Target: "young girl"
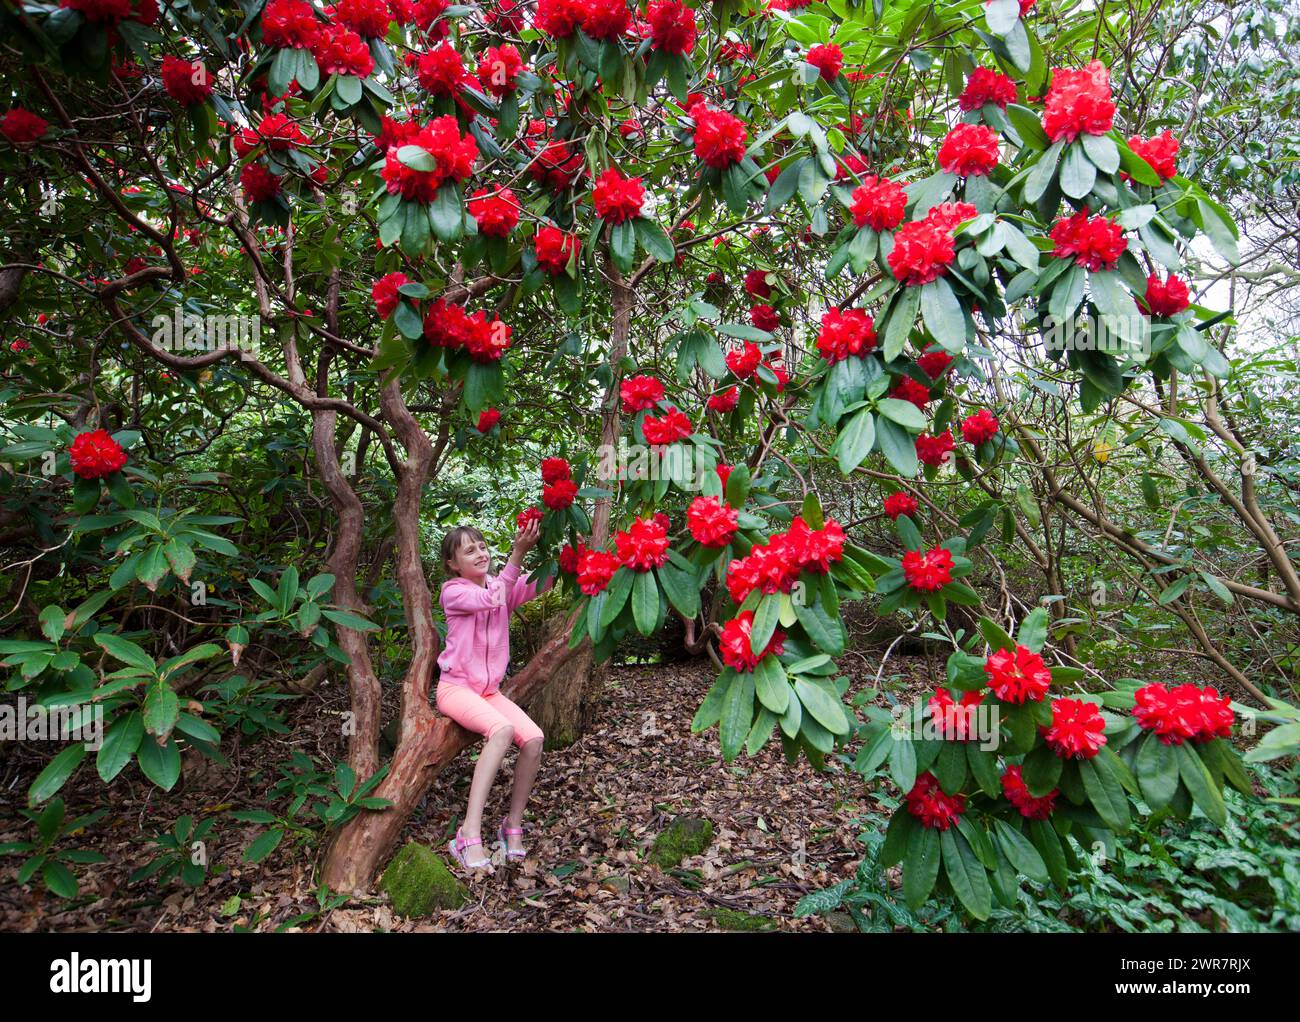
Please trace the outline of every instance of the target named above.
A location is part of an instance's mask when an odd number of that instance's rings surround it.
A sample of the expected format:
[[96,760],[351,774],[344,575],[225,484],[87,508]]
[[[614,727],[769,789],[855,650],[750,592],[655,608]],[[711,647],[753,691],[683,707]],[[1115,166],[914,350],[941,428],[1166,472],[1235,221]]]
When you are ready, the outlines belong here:
[[[516,608],[539,594],[536,581],[519,580],[523,558],[539,540],[539,526],[534,520],[517,533],[507,565],[497,577],[490,574],[491,556],[482,534],[470,525],[453,528],[444,538],[440,552],[448,577],[441,587],[440,601],[447,623],[446,644],[437,661],[442,673],[436,690],[436,709],[468,729],[488,738],[476,765],[463,824],[448,848],[463,867],[491,869],[490,857],[481,845],[481,816],[491,785],[511,742],[519,746],[509,813],[497,831],[508,860],[521,859],[527,854],[521,842],[523,813],[540,763],[544,734],[523,710],[499,691],[509,659],[509,618]],[[553,586],[552,575],[542,593]]]

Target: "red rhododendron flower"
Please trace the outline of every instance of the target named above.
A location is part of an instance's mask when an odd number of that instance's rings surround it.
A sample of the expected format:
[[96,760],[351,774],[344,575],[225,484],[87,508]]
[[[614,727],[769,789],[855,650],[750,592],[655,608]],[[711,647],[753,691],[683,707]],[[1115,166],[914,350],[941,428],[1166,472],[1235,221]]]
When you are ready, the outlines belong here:
[[1164,745],[1178,745],[1190,738],[1201,744],[1219,737],[1230,738],[1233,718],[1229,697],[1219,697],[1217,689],[1209,686],[1203,689],[1191,684],[1180,685],[1169,691],[1162,683],[1152,683],[1135,692],[1134,716],[1142,728],[1156,733]]
[[918,503],[915,497],[905,492],[900,491],[891,494],[884,499],[884,511],[894,522],[901,516],[915,517],[918,507]]
[[631,23],[631,15],[625,0],[586,0],[583,11],[581,26],[584,32],[594,40],[615,39],[626,31]]
[[856,153],[850,151],[844,155],[840,156],[836,166],[836,180],[859,180],[865,177],[870,165],[863,157]]
[[1062,140],[1073,141],[1081,134],[1105,135],[1111,129],[1116,108],[1111,99],[1108,69],[1098,60],[1092,60],[1085,69],[1078,71],[1060,68],[1054,69],[1042,119],[1043,128],[1052,141]]
[[479,432],[486,433],[490,431],[499,421],[501,417],[499,411],[494,408],[489,408],[481,412],[476,427]]
[[19,145],[33,143],[45,135],[49,127],[49,123],[38,115],[22,108],[16,107],[7,112],[0,122],[0,131],[12,144]]
[[718,61],[727,63],[748,60],[752,55],[752,49],[748,43],[724,38],[720,45],[718,55]]
[[725,664],[740,672],[752,672],[762,658],[768,655],[780,655],[784,650],[785,633],[778,628],[774,632],[762,652],[756,655],[751,651],[754,611],[744,611],[735,618],[727,622],[723,629],[719,644],[722,659]]
[[78,11],[82,14],[86,21],[97,24],[104,23],[114,24],[129,17],[131,4],[131,0],[61,0],[61,7]]
[[953,260],[955,253],[953,237],[949,232],[925,221],[915,221],[903,225],[894,236],[894,246],[888,255],[888,264],[895,277],[907,286],[919,286],[930,282],[942,275]]
[[932,379],[937,381],[954,361],[954,358],[938,347],[932,347],[917,358],[917,365]]
[[521,207],[514,194],[509,188],[477,188],[468,202],[468,209],[478,225],[479,233],[489,236],[507,237],[520,221]]
[[935,546],[925,553],[915,550],[906,552],[902,560],[902,566],[907,585],[916,590],[926,592],[936,592],[952,581],[951,572],[954,565],[951,552],[944,546]]
[[747,130],[743,121],[729,113],[698,106],[689,111],[695,123],[694,152],[709,167],[724,169],[739,161],[746,153]]
[[767,280],[767,275],[770,271],[759,269],[752,269],[746,272],[744,279],[744,289],[750,294],[759,298],[766,298],[772,295],[772,286]]
[[211,95],[214,85],[203,63],[194,63],[177,58],[171,55],[167,55],[162,58],[161,75],[164,87],[169,96],[188,107],[202,103]]
[[930,399],[930,393],[929,388],[909,377],[903,375],[889,393],[889,397],[913,403],[919,409],[924,411]]
[[933,829],[946,830],[956,823],[965,809],[965,796],[961,794],[951,795],[944,793],[936,777],[928,770],[918,776],[913,787],[906,795],[908,811],[925,826]]
[[452,0],[417,0],[410,8],[408,23],[413,24],[433,39],[446,39],[450,33],[450,21],[443,16]]
[[993,103],[1005,111],[1008,104],[1017,102],[1017,88],[1015,83],[1009,76],[984,67],[979,67],[969,76],[964,90],[959,98],[960,110],[967,111],[979,109],[987,103]]
[[467,353],[475,361],[483,363],[498,362],[509,347],[512,328],[497,317],[489,321],[484,311],[480,310],[466,318],[467,332],[463,342]]
[[70,448],[71,466],[76,475],[86,479],[97,479],[111,474],[121,469],[127,461],[127,454],[117,441],[103,428],[78,434],[74,439]]
[[1059,758],[1091,759],[1108,740],[1103,733],[1105,722],[1095,704],[1085,700],[1059,698],[1052,701],[1052,725],[1043,732],[1046,743]]
[[488,9],[484,14],[485,22],[490,25],[497,26],[500,32],[517,34],[522,31],[525,26],[525,19],[522,13],[522,6],[514,0],[498,0],[494,7]]
[[378,280],[372,287],[372,296],[380,318],[386,320],[395,309],[400,299],[398,288],[410,281],[404,273],[394,272],[386,275]]
[[9,346],[11,351],[15,353],[20,353],[30,348],[31,346],[30,342],[24,339],[18,339],[11,342]]
[[628,138],[638,136],[644,136],[644,131],[639,121],[633,117],[629,117],[623,121],[618,125],[618,129],[622,138]]
[[462,59],[460,55],[450,43],[445,42],[420,56],[418,60],[416,73],[420,86],[433,95],[451,97],[459,94],[469,76]]
[[733,385],[720,393],[712,395],[707,399],[707,409],[725,414],[734,410],[737,405],[739,397],[739,388]]
[[771,332],[779,328],[779,315],[772,306],[765,304],[758,304],[750,307],[750,315],[751,323],[759,329]]
[[537,263],[546,272],[552,275],[563,273],[572,254],[575,258],[581,248],[581,240],[575,235],[564,233],[554,226],[548,225],[540,228],[535,236],[534,244]]
[[801,516],[796,516],[782,538],[787,557],[796,568],[822,574],[829,572],[831,562],[842,560],[844,544],[847,538],[838,522],[833,519],[827,519],[823,527],[814,531]]
[[432,202],[441,184],[447,181],[462,181],[472,173],[474,163],[478,156],[477,142],[469,135],[461,135],[456,117],[450,115],[435,118],[405,143],[418,146],[434,157],[437,168],[431,171],[421,171],[407,166],[398,159],[397,149],[389,149],[382,173],[389,193],[402,193],[404,198],[424,203]]
[[918,435],[915,441],[916,453],[919,461],[923,464],[931,466],[938,466],[944,464],[948,456],[955,448],[953,438],[950,430],[945,430],[940,434],[932,436],[927,434]]
[[519,529],[524,529],[534,522],[540,523],[543,517],[543,512],[539,509],[535,507],[529,507],[519,513],[516,518],[516,527]]
[[575,546],[567,543],[561,548],[558,557],[558,566],[563,573],[576,574],[582,558],[589,548],[580,538]]
[[540,464],[541,477],[544,484],[550,484],[562,479],[571,479],[571,466],[566,459],[559,457],[548,457],[543,459]]
[[338,0],[332,11],[333,17],[362,36],[372,38],[381,38],[386,35],[392,20],[392,14],[385,0]]
[[1148,275],[1145,299],[1137,299],[1138,308],[1147,315],[1167,317],[1175,315],[1187,309],[1190,304],[1190,293],[1187,283],[1175,274],[1170,274],[1163,283],[1157,275],[1153,273]]
[[387,153],[389,149],[410,143],[419,133],[421,129],[419,124],[415,121],[396,121],[384,115],[381,119],[381,133],[375,137],[376,147],[382,152]]
[[456,348],[466,345],[473,329],[469,317],[464,306],[456,303],[450,303],[441,296],[431,304],[426,313],[423,326],[424,339],[432,346]]
[[1005,798],[1027,819],[1046,820],[1051,814],[1057,797],[1060,793],[1058,788],[1054,788],[1046,795],[1037,798],[1032,795],[1022,777],[1022,768],[1018,765],[1012,764],[1007,766],[1006,771],[1002,776],[1001,783]]
[[298,125],[284,113],[272,113],[263,118],[257,128],[256,136],[261,141],[266,143],[270,149],[277,151],[287,151],[305,144],[309,141]]
[[930,209],[923,221],[941,230],[951,232],[960,224],[977,216],[978,212],[977,208],[972,204],[964,202],[944,202],[936,205]]
[[586,172],[582,153],[572,151],[567,143],[557,139],[548,143],[541,152],[528,166],[529,175],[539,183],[545,185],[553,192],[557,194],[573,186]]
[[1052,229],[1049,236],[1055,243],[1054,256],[1064,258],[1074,257],[1076,264],[1094,272],[1113,269],[1127,247],[1122,228],[1117,222],[1110,221],[1103,215],[1090,217],[1086,208],[1066,219],[1059,221]]
[[587,550],[579,559],[577,570],[577,580],[579,587],[584,594],[594,596],[605,590],[609,582],[620,566],[619,560],[613,553],[605,551]]
[[851,356],[864,355],[876,347],[877,337],[872,317],[860,309],[848,309],[842,310],[832,307],[823,314],[817,344],[818,353],[829,363],[833,364]]
[[981,703],[984,695],[980,692],[963,692],[959,702],[954,701],[951,693],[945,688],[935,688],[934,695],[929,699],[927,704],[936,729],[943,740],[963,741],[976,737],[977,715],[976,707]]
[[260,163],[254,162],[245,165],[240,174],[240,184],[250,202],[270,201],[281,193],[281,178],[271,172]]
[[754,374],[762,360],[762,352],[754,342],[744,341],[741,348],[726,352],[725,360],[728,367],[736,377],[743,380],[748,378]]
[[477,68],[477,76],[485,91],[500,97],[516,89],[516,77],[525,65],[516,46],[508,43],[487,48],[481,56]]
[[311,49],[322,26],[311,5],[305,0],[270,0],[263,11],[262,20],[262,36],[266,45],[278,49],[294,48],[301,49]]
[[564,510],[573,504],[577,491],[577,483],[571,479],[565,478],[543,486],[542,500],[546,507],[555,510]]
[[364,39],[354,31],[342,24],[322,26],[317,35],[312,50],[315,59],[322,75],[336,74],[361,78],[369,77],[374,69],[374,60]]
[[851,212],[858,227],[869,227],[877,231],[891,230],[902,222],[907,201],[907,194],[902,186],[886,178],[869,175],[863,178],[863,183],[853,191]]
[[613,166],[603,172],[597,180],[592,194],[596,215],[613,224],[619,224],[640,216],[645,197],[645,191],[640,177],[626,178]]
[[738,527],[738,512],[715,497],[699,496],[694,499],[687,509],[687,523],[691,536],[702,545],[708,547],[722,547],[727,545]]
[[621,564],[635,571],[645,571],[662,566],[667,561],[669,543],[667,531],[662,522],[652,519],[635,519],[627,531],[620,531],[616,536],[617,557]]
[[651,48],[679,55],[689,54],[695,44],[697,36],[696,12],[678,0],[651,0],[647,8],[647,18],[650,28]]
[[1128,140],[1129,148],[1148,163],[1163,182],[1177,175],[1177,154],[1180,147],[1180,141],[1173,136],[1169,129],[1165,129],[1161,134],[1150,139],[1143,139],[1138,136],[1131,136]]
[[988,409],[982,409],[964,419],[961,425],[961,432],[966,442],[976,446],[991,439],[998,433],[999,427],[998,421]]
[[1014,651],[1003,649],[995,651],[987,659],[983,668],[989,679],[989,686],[997,697],[1003,701],[1019,704],[1042,701],[1048,690],[1051,682],[1051,675],[1041,656],[1018,644]]
[[538,0],[534,20],[534,27],[539,31],[554,38],[566,38],[571,37],[582,21],[585,12],[582,0]]
[[675,407],[670,407],[660,419],[649,415],[642,422],[642,430],[647,442],[655,446],[668,444],[690,437],[692,429],[689,418]]
[[754,589],[761,589],[764,593],[789,592],[800,573],[799,563],[791,557],[784,536],[776,535],[766,544],[755,545],[744,558],[732,560],[728,566],[726,580],[729,593],[735,603],[741,604]]
[[945,172],[961,176],[986,176],[998,164],[1000,139],[997,132],[984,125],[962,123],[954,127],[947,135],[938,152],[938,164]]
[[721,482],[724,492],[733,467],[723,463],[719,463],[715,470]]
[[843,66],[844,60],[842,49],[834,43],[813,45],[808,51],[805,57],[806,61],[818,69],[820,77],[827,82],[833,81],[839,74]]
[[620,391],[623,413],[632,414],[638,411],[655,407],[658,401],[663,399],[665,391],[662,381],[647,375],[637,375],[620,382]]

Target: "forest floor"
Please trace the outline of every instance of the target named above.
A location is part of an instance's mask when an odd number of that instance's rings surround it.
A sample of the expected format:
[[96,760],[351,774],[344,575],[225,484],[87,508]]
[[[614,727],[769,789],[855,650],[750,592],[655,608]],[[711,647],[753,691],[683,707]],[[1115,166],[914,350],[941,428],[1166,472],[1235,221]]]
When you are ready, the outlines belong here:
[[[316,852],[286,839],[266,860],[244,863],[243,853],[264,827],[233,820],[227,810],[261,808],[284,812],[286,800],[271,804],[266,793],[294,752],[305,752],[326,770],[341,751],[337,714],[347,706],[343,688],[326,685],[287,707],[288,732],[235,745],[228,769],[192,754],[176,789],[164,797],[131,766],[106,789],[87,763],[62,790],[71,817],[106,806],[110,812],[64,846],[95,849],[108,861],[76,867],[81,891],[71,902],[55,897],[36,883],[23,887],[13,881],[21,857],[0,857],[0,930],[263,931],[285,928],[332,931],[696,931],[735,928],[826,931],[837,921],[820,915],[794,918],[799,899],[852,876],[861,857],[860,833],[884,826],[886,811],[856,773],[832,756],[820,773],[803,758],[789,764],[775,736],[757,757],[721,762],[716,727],[693,736],[689,724],[715,675],[707,659],[683,664],[611,667],[596,723],[578,743],[544,754],[526,817],[528,858],[470,878],[452,861],[471,894],[462,907],[413,921],[397,917],[384,894],[322,910],[314,883]],[[185,815],[219,818],[207,840],[208,878],[199,888],[128,879],[159,852],[147,839]],[[442,773],[402,835],[443,855],[463,813],[476,753],[469,751]],[[35,827],[17,814],[29,785],[49,755],[35,743],[0,762],[0,843],[32,838]],[[677,814],[705,817],[714,825],[710,846],[666,872],[645,859],[653,840]],[[895,656],[887,682],[895,697],[908,698],[942,675],[938,660]],[[495,827],[507,807],[515,755],[511,750],[496,780],[484,814],[484,845],[496,844]],[[873,685],[875,662],[860,654],[862,677],[855,677],[849,694]]]

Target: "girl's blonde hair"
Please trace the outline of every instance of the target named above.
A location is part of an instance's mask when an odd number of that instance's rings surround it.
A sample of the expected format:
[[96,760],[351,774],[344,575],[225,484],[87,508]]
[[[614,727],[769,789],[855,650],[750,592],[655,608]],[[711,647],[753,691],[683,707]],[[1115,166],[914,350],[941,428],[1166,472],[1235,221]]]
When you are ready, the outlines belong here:
[[464,538],[467,534],[476,542],[480,541],[486,543],[486,539],[478,529],[472,526],[459,526],[450,530],[444,537],[441,544],[441,568],[448,577],[460,577],[449,565],[450,559],[463,543]]

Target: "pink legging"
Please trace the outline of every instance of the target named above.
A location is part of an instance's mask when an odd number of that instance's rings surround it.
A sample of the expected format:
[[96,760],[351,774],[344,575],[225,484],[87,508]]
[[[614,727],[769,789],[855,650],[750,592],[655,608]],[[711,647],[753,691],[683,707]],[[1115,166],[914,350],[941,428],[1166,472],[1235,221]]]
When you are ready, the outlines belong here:
[[522,709],[499,691],[483,696],[465,686],[439,680],[436,690],[436,705],[439,712],[456,721],[467,729],[489,738],[503,726],[510,725],[514,728],[514,743],[522,749],[526,742],[544,737],[543,731]]

